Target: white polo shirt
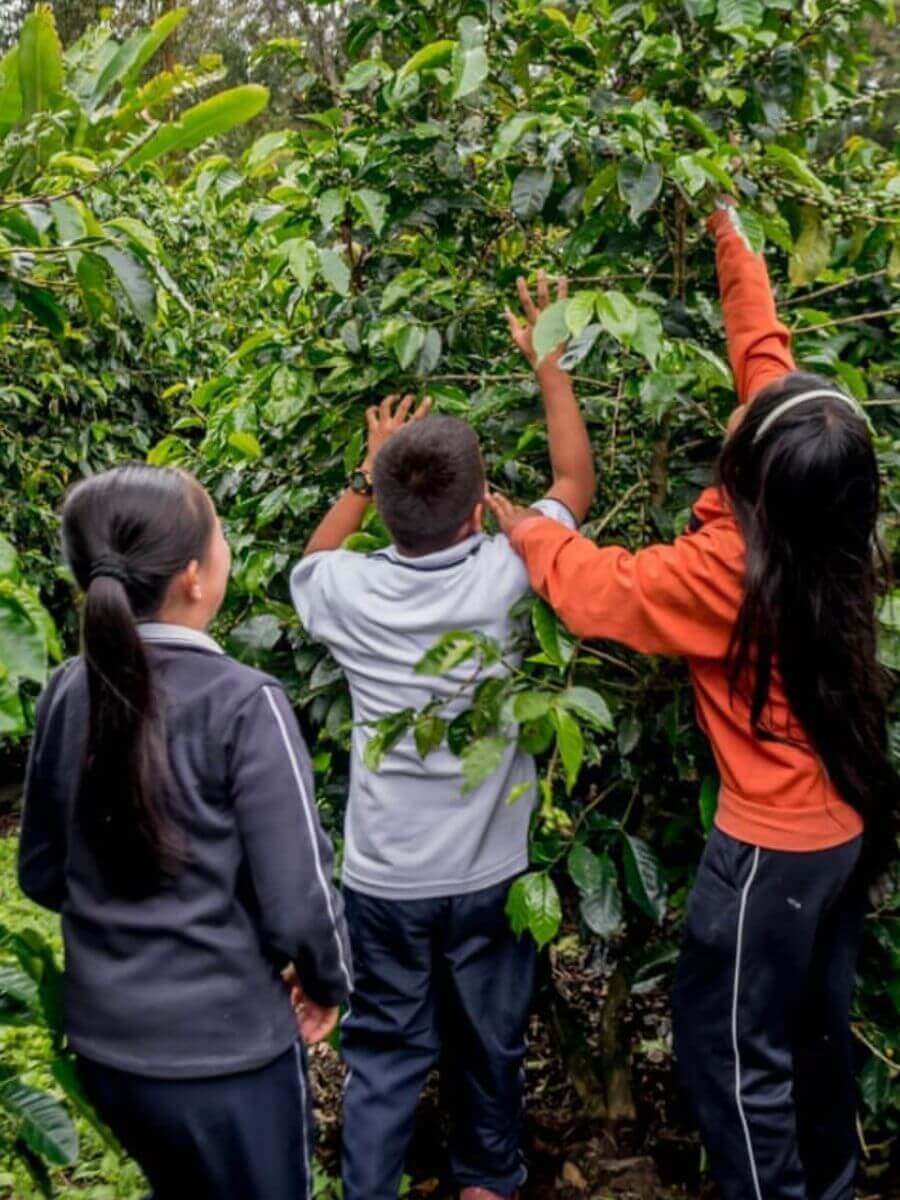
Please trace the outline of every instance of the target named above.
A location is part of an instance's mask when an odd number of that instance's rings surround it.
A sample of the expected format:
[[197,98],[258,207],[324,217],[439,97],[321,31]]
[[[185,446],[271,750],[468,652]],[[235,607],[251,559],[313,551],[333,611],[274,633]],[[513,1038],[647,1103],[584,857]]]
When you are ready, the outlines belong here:
[[[415,665],[442,634],[459,630],[479,632],[510,647],[516,632],[509,610],[530,588],[525,566],[504,536],[490,537],[480,533],[446,549],[419,557],[406,557],[392,546],[367,556],[343,550],[314,553],[300,561],[292,572],[290,594],[309,636],[324,643],[345,672],[350,690],[354,722],[343,870],[344,885],[366,894],[393,899],[419,899],[472,892],[503,881],[526,869],[528,828],[536,797],[536,774],[532,758],[510,743],[497,770],[475,790],[463,795],[460,760],[445,744],[422,760],[410,732],[386,753],[377,771],[368,770],[362,756],[374,722],[405,708],[420,709],[436,697],[450,697],[473,675],[472,659],[443,676],[416,675]],[[506,674],[504,665],[488,668],[464,694],[452,700],[442,712],[449,720],[471,706],[471,692],[486,676]],[[572,529],[576,523],[570,511],[558,501],[544,498],[533,506]],[[531,785],[513,805],[506,800],[519,784]],[[508,660],[518,665],[516,654],[510,649]]]

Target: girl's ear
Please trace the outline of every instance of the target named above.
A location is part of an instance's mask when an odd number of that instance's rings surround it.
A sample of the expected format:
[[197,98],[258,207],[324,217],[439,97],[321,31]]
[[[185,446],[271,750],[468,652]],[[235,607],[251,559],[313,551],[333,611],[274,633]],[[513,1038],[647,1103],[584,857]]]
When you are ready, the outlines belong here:
[[481,531],[483,527],[483,522],[485,505],[481,500],[475,507],[470,518],[471,529],[472,533],[477,533]]
[[182,573],[182,585],[186,599],[192,602],[200,602],[204,598],[199,576],[200,565],[198,560],[191,560]]

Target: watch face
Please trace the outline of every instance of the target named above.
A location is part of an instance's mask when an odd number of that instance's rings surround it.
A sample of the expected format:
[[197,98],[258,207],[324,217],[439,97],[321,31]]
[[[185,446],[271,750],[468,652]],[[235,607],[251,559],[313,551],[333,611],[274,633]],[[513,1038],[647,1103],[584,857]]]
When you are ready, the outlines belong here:
[[372,490],[371,484],[367,475],[363,471],[359,470],[353,473],[350,480],[350,486],[353,491],[360,494],[371,494]]

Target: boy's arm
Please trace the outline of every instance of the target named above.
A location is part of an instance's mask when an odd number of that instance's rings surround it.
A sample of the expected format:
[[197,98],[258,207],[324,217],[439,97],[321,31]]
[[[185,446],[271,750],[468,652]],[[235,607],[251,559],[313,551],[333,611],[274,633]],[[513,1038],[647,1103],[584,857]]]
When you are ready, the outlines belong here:
[[[347,537],[358,531],[371,500],[371,492],[361,493],[347,487],[314,531],[304,550],[304,557],[313,553],[338,549]],[[430,407],[430,399],[426,398],[411,416],[410,412],[414,397],[406,394],[394,412],[395,396],[388,396],[377,406],[370,407],[366,414],[368,437],[366,457],[360,469],[371,485],[372,473],[378,450],[390,436],[406,423],[418,420],[426,415]]]
[[716,263],[729,355],[735,380],[739,403],[745,404],[766,385],[796,369],[790,348],[791,332],[779,321],[764,257],[753,253],[737,223],[734,203],[727,197],[719,201],[719,205],[708,221],[708,227],[716,238]]
[[[538,363],[533,344],[533,330],[540,313],[550,302],[548,282],[542,270],[538,276],[536,305],[523,278],[519,278],[517,287],[525,318],[524,326],[508,310],[506,314],[513,339],[534,369],[541,388],[547,423],[549,451],[553,480],[548,496],[562,502],[580,524],[586,515],[594,498],[596,483],[591,445],[582,414],[573,390],[570,375],[559,366],[560,351],[552,352]],[[561,278],[558,283],[557,299],[565,299],[567,295],[567,279]]]

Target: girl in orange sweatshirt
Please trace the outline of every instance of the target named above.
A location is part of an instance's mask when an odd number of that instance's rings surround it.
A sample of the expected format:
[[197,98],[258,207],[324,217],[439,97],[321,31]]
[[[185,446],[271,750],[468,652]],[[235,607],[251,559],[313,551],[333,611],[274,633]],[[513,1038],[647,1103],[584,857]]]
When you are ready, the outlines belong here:
[[864,907],[864,877],[893,846],[897,784],[886,746],[886,690],[875,647],[876,558],[874,548],[880,482],[869,431],[859,406],[826,379],[796,370],[788,333],[777,317],[764,259],[750,250],[726,200],[711,218],[729,351],[741,408],[733,416],[719,462],[719,483],[701,494],[685,537],[633,553],[617,546],[599,547],[567,528],[495,496],[490,506],[528,567],[532,584],[578,638],[610,638],[642,652],[684,656],[690,668],[699,720],[711,743],[721,778],[717,815],[689,902],[673,1001],[676,1054],[716,1176],[727,1200],[851,1200],[857,1159],[850,1003]]

